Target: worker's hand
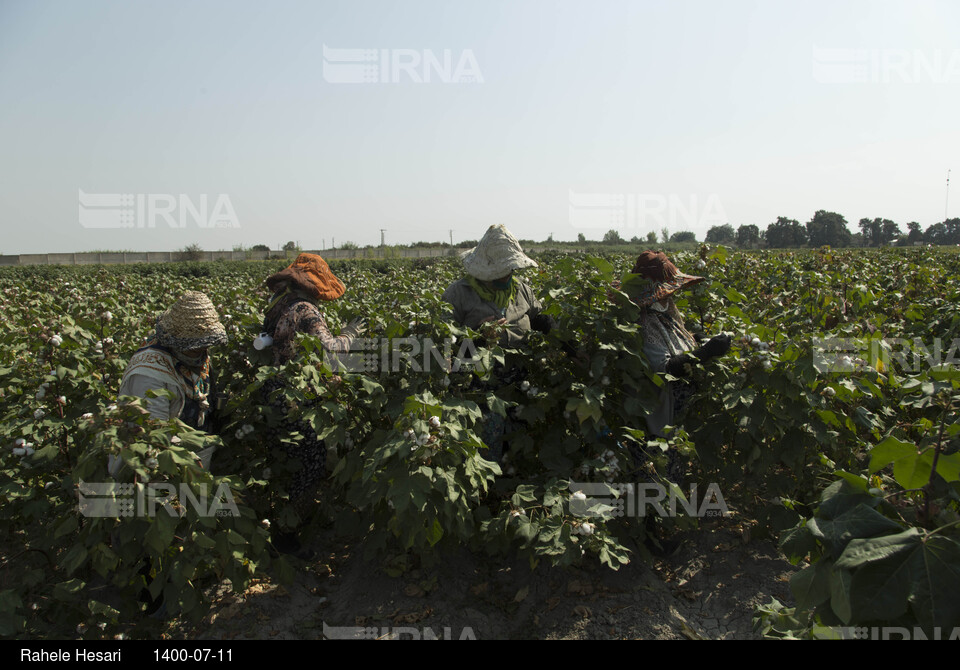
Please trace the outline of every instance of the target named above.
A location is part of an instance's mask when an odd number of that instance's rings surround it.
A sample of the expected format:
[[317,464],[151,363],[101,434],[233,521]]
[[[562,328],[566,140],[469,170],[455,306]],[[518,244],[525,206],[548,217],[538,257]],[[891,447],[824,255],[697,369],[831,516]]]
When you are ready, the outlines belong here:
[[703,360],[724,355],[730,350],[731,344],[731,337],[727,334],[722,334],[713,337],[698,350],[697,354],[700,359]]
[[501,326],[507,324],[507,319],[503,318],[497,319],[497,316],[490,316],[480,321],[480,324],[486,323],[490,322],[495,321],[494,325]]
[[693,367],[697,359],[688,354],[680,354],[682,355],[672,357],[667,361],[666,368],[667,373],[675,377],[681,378],[691,376],[693,372]]
[[344,329],[343,333],[352,337],[357,337],[361,334],[366,331],[365,318],[359,317],[350,321],[346,328]]

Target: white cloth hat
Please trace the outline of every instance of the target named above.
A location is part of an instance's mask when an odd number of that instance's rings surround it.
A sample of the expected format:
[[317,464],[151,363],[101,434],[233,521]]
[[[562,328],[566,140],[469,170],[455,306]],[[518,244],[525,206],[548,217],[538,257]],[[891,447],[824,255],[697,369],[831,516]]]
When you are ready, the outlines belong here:
[[524,268],[539,266],[536,262],[524,254],[518,241],[506,228],[502,223],[489,228],[477,246],[463,255],[464,268],[468,274],[483,281],[490,281],[504,277],[512,271]]

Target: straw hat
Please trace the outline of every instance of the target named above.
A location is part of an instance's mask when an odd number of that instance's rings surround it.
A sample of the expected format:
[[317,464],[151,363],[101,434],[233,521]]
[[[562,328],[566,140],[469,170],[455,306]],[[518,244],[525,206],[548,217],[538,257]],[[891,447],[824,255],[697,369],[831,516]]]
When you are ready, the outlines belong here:
[[157,319],[157,338],[160,344],[181,351],[205,348],[226,342],[227,338],[224,326],[220,322],[215,308],[210,300],[203,292],[188,291]]
[[634,303],[641,307],[647,307],[668,297],[674,293],[686,287],[702,282],[706,278],[684,274],[679,271],[663,252],[644,251],[638,258],[631,273],[641,276],[644,281],[637,289],[629,291]]
[[468,274],[483,281],[490,281],[504,277],[512,271],[528,267],[538,267],[537,263],[525,255],[517,239],[508,231],[504,225],[500,224],[489,228],[477,246],[463,255],[464,268]]
[[321,300],[328,301],[337,299],[344,294],[345,288],[341,281],[333,274],[328,265],[319,255],[301,252],[289,267],[266,278],[266,284],[271,291],[277,292],[285,281],[294,289],[302,291],[315,300]]

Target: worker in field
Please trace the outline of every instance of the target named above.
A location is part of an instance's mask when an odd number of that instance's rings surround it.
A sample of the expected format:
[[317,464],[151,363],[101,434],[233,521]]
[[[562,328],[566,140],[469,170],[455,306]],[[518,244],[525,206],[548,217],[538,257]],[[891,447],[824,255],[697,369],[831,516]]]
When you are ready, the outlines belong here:
[[[695,390],[690,380],[694,365],[725,354],[730,350],[731,336],[724,334],[714,336],[704,343],[688,330],[673,298],[677,292],[702,282],[705,278],[681,273],[663,252],[645,251],[638,257],[632,270],[637,279],[623,286],[623,290],[640,310],[638,324],[641,328],[643,352],[649,364],[655,372],[669,374],[680,381],[664,384],[658,409],[646,415],[645,419],[649,434],[660,437],[665,437],[665,427],[674,425]],[[673,450],[668,455],[668,477],[677,482],[684,471],[678,454]],[[642,458],[636,452],[634,458]]]
[[[363,319],[355,319],[335,337],[329,330],[321,309],[322,303],[336,300],[344,294],[345,287],[319,255],[301,252],[289,267],[268,277],[265,282],[272,295],[265,311],[261,343],[269,342],[274,354],[274,365],[281,366],[297,354],[296,335],[300,333],[318,337],[325,351],[333,354],[350,352],[353,341],[365,330]],[[301,521],[297,528],[279,529],[273,536],[274,547],[282,552],[307,557],[311,553],[302,546],[298,530],[311,515],[315,506],[315,495],[326,472],[326,445],[317,435],[311,422],[284,419],[280,424],[270,427],[268,435],[277,449],[299,464],[287,486],[291,502]],[[264,402],[271,405],[276,415],[285,417],[287,409],[282,392],[285,380],[276,376],[263,385]],[[296,445],[281,442],[282,436],[295,432],[303,435]]]
[[[192,428],[209,433],[216,433],[216,401],[215,378],[210,365],[209,348],[227,342],[226,332],[211,301],[203,292],[187,291],[157,319],[154,335],[131,358],[121,380],[119,395],[143,398],[145,406],[152,418],[160,420],[178,419]],[[145,588],[140,597],[149,616],[162,619],[167,615],[163,595],[153,598]],[[114,478],[125,479],[124,460],[111,454],[108,458],[108,470]],[[215,447],[211,446],[196,453],[203,468],[209,468]],[[172,396],[148,397],[147,391],[168,390]],[[140,571],[146,579],[151,572],[150,561]]]
[[[211,370],[208,348],[227,342],[226,332],[211,301],[203,292],[187,291],[157,319],[155,332],[151,339],[131,357],[121,381],[119,395],[144,398],[144,404],[153,419],[165,420],[176,418],[195,429],[215,434],[215,376]],[[209,467],[214,446],[197,453],[204,467]],[[110,456],[110,472],[116,477],[124,465],[119,458]],[[169,390],[174,397],[146,397],[149,390]]]
[[[490,227],[477,246],[463,256],[464,277],[450,285],[442,295],[442,299],[451,305],[450,319],[458,325],[483,332],[486,328],[499,333],[499,344],[506,348],[519,348],[532,330],[547,333],[555,324],[551,318],[541,313],[543,308],[529,284],[515,275],[516,271],[538,266],[534,260],[525,255],[518,241],[502,224]],[[484,425],[481,437],[490,450],[488,456],[491,460],[500,461],[503,451],[503,439],[506,429],[506,419],[488,410],[484,412]],[[495,387],[517,382],[522,374],[522,370],[495,370],[496,381],[490,383]]]

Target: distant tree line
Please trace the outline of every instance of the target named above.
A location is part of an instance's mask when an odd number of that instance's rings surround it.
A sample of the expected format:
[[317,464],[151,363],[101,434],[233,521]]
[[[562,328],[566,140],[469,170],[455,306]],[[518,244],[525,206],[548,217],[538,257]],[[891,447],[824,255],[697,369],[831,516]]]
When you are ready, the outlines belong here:
[[[924,231],[918,222],[905,223],[906,232],[894,221],[883,218],[861,218],[857,225],[859,232],[852,233],[845,218],[838,213],[819,210],[803,225],[797,220],[781,216],[762,230],[756,224],[745,224],[735,228],[729,223],[711,227],[703,240],[709,244],[721,244],[746,249],[815,247],[828,246],[836,248],[849,247],[912,246],[918,244],[947,245],[960,244],[960,217],[932,224]],[[608,230],[600,240],[588,240],[584,233],[580,233],[576,242],[554,241],[552,235],[544,242],[526,239],[519,240],[522,246],[542,245],[573,246],[588,244],[619,245],[643,245],[697,243],[696,233],[688,231],[671,232],[666,228],[662,228],[659,235],[652,230],[643,237],[634,236],[626,240],[617,229]],[[477,246],[478,240],[466,240],[455,243],[419,241],[405,246],[408,248],[451,248],[468,249]],[[376,248],[372,245],[360,246],[347,240],[336,247],[340,249]],[[199,246],[186,248],[180,251],[187,258],[198,254]],[[302,247],[291,241],[283,246],[284,251],[295,251]],[[270,251],[266,245],[257,244],[251,250]],[[405,245],[391,245],[395,248],[401,248]]]

